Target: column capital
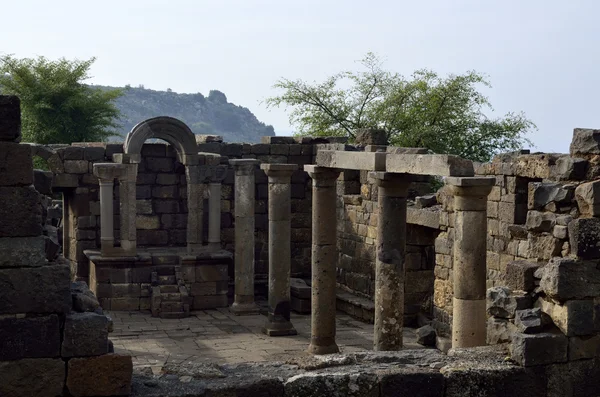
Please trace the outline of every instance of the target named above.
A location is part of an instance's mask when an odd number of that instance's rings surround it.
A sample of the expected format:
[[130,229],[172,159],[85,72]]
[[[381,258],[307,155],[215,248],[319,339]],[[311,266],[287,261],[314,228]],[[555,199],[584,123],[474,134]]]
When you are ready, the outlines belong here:
[[120,178],[127,173],[126,164],[110,163],[95,163],[93,166],[93,174],[98,178],[104,180],[112,180]]
[[269,178],[269,183],[289,183],[292,175],[298,169],[298,165],[294,164],[285,164],[277,163],[275,164],[261,164],[261,168]]
[[117,179],[121,182],[129,182],[136,183],[137,177],[137,164],[131,163],[133,164],[124,164],[125,168],[123,175],[119,176]]
[[234,168],[236,175],[250,175],[250,174],[254,175],[253,173],[256,167],[256,165],[260,164],[260,161],[255,159],[233,159],[229,160],[229,164]]
[[224,179],[226,178],[227,172],[228,167],[225,165],[219,165],[217,166],[210,166],[211,170],[209,178],[209,183],[214,184],[216,183],[221,184]]
[[309,175],[313,180],[313,186],[318,187],[329,186],[333,186],[338,178],[341,171],[340,169],[324,167],[313,165],[305,165],[304,169]]
[[454,209],[458,211],[487,211],[487,197],[496,181],[495,177],[447,177],[444,182],[450,187],[450,191],[454,196]]

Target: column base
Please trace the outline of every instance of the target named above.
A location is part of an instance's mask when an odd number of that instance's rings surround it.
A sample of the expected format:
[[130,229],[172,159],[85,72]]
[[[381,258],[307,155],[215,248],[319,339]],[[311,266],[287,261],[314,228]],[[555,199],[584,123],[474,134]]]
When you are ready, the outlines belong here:
[[237,303],[235,301],[229,309],[234,315],[248,315],[259,314],[260,310],[260,309],[257,304],[253,302],[251,303]]
[[202,251],[203,245],[198,243],[188,243],[187,246],[187,252],[190,253],[195,253],[201,251]]
[[332,343],[334,344],[324,345],[316,345],[311,342],[311,343],[306,351],[310,354],[317,355],[332,354],[339,353],[339,348],[335,342]]
[[262,330],[262,332],[269,336],[289,336],[298,335],[296,330],[290,321],[285,320],[279,321],[267,321]]
[[209,242],[208,245],[209,248],[212,249],[222,249],[221,242]]
[[476,300],[466,300],[453,298],[453,313],[452,336],[452,348],[463,348],[470,347],[485,346],[487,334],[486,299]]

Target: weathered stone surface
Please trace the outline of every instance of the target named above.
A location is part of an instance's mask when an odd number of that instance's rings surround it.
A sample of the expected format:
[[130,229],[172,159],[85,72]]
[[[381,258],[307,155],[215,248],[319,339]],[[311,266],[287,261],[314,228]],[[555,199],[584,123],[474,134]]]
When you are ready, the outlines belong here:
[[600,180],[584,183],[578,186],[575,191],[575,197],[577,201],[578,208],[582,216],[591,217],[600,215]]
[[70,311],[71,306],[70,281],[70,266],[62,265],[29,268],[7,269],[0,269],[0,313],[12,314],[19,313],[64,313]]
[[40,196],[33,186],[28,187],[0,187],[0,220],[0,237],[17,237],[38,236],[42,234],[42,208],[40,200]]
[[439,371],[433,370],[420,369],[412,371],[400,371],[396,372],[392,370],[379,372],[378,376],[380,385],[380,395],[388,397],[419,396],[426,397],[439,397],[443,395],[445,383],[444,377]]
[[86,283],[81,281],[71,283],[71,292],[72,298],[73,310],[79,312],[94,312],[99,308],[99,303],[96,297],[89,289]]
[[582,218],[576,219],[569,223],[568,227],[570,247],[571,247],[571,254],[583,259],[596,259],[600,258],[600,246],[597,241],[600,241],[600,218]]
[[511,358],[521,365],[526,367],[530,366],[567,362],[568,339],[560,333],[544,333],[534,334],[514,333],[511,346]]
[[57,315],[49,315],[51,316],[24,318],[8,318],[0,319],[0,357],[0,361],[9,360],[15,360],[23,358],[29,358],[58,357],[60,348],[60,335],[59,320]]
[[503,318],[514,318],[517,307],[517,302],[510,289],[503,287],[494,287],[487,290],[487,294],[486,298],[487,302],[487,313],[492,316]]
[[33,183],[36,190],[40,193],[44,195],[51,196],[52,194],[52,186],[53,176],[52,172],[39,170],[35,169],[33,172],[34,179]]
[[515,325],[518,331],[519,332],[528,334],[539,333],[548,325],[551,323],[550,317],[539,308],[532,308],[534,309],[517,310],[515,317]]
[[506,286],[512,290],[531,291],[536,287],[535,282],[534,273],[540,266],[539,264],[521,260],[509,262],[507,265],[505,276]]
[[428,209],[419,209],[408,207],[407,210],[407,224],[419,225],[435,229],[439,229],[440,225],[440,219],[441,211],[434,209],[436,208]]
[[573,189],[566,189],[561,184],[546,182],[533,182],[529,184],[528,201],[528,209],[542,210],[547,205],[552,202],[563,203],[567,203],[573,198]]
[[19,142],[21,138],[21,122],[20,99],[16,96],[0,95],[0,141],[6,141]]
[[429,154],[397,154],[389,153],[386,159],[385,169],[387,172],[416,174],[423,175],[451,176],[462,177],[471,177],[475,174],[472,162],[453,155]]
[[63,336],[63,340],[61,353],[62,357],[75,357],[96,356],[106,354],[108,350],[108,317],[94,313],[74,313],[66,317]]
[[526,221],[526,226],[529,231],[534,232],[551,232],[556,223],[556,215],[550,212],[528,211]]
[[382,129],[357,129],[355,132],[355,140],[356,144],[361,145],[388,145],[388,139],[386,131]]
[[83,358],[74,358],[68,361],[67,379],[66,384],[69,391],[74,397],[95,396],[125,396],[130,394],[131,388],[131,380],[133,368],[131,357],[113,354],[107,354],[102,356]]
[[592,129],[575,128],[573,132],[573,137],[570,146],[570,155],[574,157],[589,155],[596,155],[600,154],[600,130]]
[[563,301],[573,299],[579,299],[592,298],[600,295],[600,271],[596,262],[578,261],[572,258],[553,258],[549,263],[538,271],[541,279],[540,284],[541,289],[550,297],[559,301]]
[[44,358],[38,358],[36,359],[25,359],[14,361],[0,362],[0,395],[4,397],[19,397],[23,396],[32,397],[43,397],[58,396],[62,395],[64,385],[65,373],[65,362],[60,359]]
[[600,335],[596,334],[597,335],[585,336],[575,336],[569,337],[569,348],[568,357],[570,361],[595,358],[600,356]]
[[288,379],[284,384],[285,392],[285,396],[296,397],[319,397],[323,396],[340,397],[344,396],[363,397],[379,397],[379,388],[375,374],[347,373],[313,373],[299,374]]
[[303,279],[297,278],[290,278],[290,290],[291,296],[294,296],[300,299],[311,299],[311,288]]
[[503,343],[510,342],[512,338],[512,334],[517,331],[513,323],[506,319],[501,318],[489,317],[487,323],[487,335],[486,340],[488,345],[493,345]]
[[570,300],[562,304],[556,304],[539,298],[536,304],[545,313],[550,317],[555,325],[567,336],[572,336],[591,335],[594,331],[594,304],[592,299],[580,300]]
[[544,260],[548,260],[556,256],[560,255],[562,247],[562,241],[557,239],[550,234],[546,233],[540,235],[529,233],[527,242],[528,246],[528,255],[530,259]]
[[582,180],[586,178],[586,173],[588,169],[588,161],[581,158],[575,158],[568,156],[564,156],[557,159],[555,164],[550,167],[550,178],[556,180]]
[[45,240],[43,236],[37,236],[35,237],[0,237],[0,251],[3,255],[0,255],[0,268],[19,267],[30,267],[41,266],[46,263],[45,246]]
[[419,328],[415,331],[417,338],[417,343],[418,343],[424,346],[435,346],[436,340],[436,333],[433,327],[429,325],[424,326]]
[[316,157],[316,165],[318,166],[332,168],[356,170],[379,171],[385,171],[386,167],[386,159],[387,153],[381,152],[351,152],[327,150],[319,150]]
[[9,142],[2,142],[0,139],[0,186],[25,186],[33,184],[33,173],[31,149],[29,145],[20,144]]

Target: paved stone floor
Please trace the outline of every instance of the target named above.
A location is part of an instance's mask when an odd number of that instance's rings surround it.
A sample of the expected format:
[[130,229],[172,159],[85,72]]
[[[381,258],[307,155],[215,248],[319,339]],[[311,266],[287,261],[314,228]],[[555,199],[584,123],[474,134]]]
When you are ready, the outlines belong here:
[[[114,344],[115,352],[129,354],[133,357],[134,367],[149,367],[157,373],[165,363],[177,364],[188,362],[202,363],[211,362],[219,364],[264,361],[284,361],[296,356],[305,356],[310,337],[310,315],[292,314],[292,321],[299,334],[295,336],[277,337],[269,337],[262,333],[261,329],[266,317],[260,314],[248,316],[234,316],[226,308],[193,312],[190,317],[183,319],[163,319],[151,317],[150,312],[106,312],[113,318],[114,330],[109,336]],[[371,350],[373,341],[373,325],[361,322],[343,313],[338,313],[336,317],[337,323],[337,342],[342,352]],[[407,348],[422,348],[416,341],[414,329],[404,329],[404,343]]]

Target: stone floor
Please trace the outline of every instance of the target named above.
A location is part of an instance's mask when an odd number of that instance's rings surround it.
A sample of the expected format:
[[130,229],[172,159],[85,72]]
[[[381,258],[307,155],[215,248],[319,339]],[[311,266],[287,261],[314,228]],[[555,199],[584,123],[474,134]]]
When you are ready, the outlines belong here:
[[[296,356],[305,356],[310,337],[310,315],[292,314],[292,321],[299,335],[288,337],[269,337],[262,333],[261,329],[266,317],[260,314],[248,316],[234,316],[226,308],[193,312],[189,318],[181,319],[163,319],[151,317],[150,312],[106,312],[114,321],[114,330],[109,336],[114,344],[115,352],[129,354],[133,357],[134,367],[150,367],[156,373],[167,363],[178,364],[189,362],[203,363],[212,362],[217,364],[268,361],[284,361]],[[338,313],[336,317],[337,323],[337,342],[342,352],[371,350],[373,341],[373,325],[361,322],[343,313]],[[414,329],[404,329],[404,343],[406,348],[422,348],[416,341]]]

